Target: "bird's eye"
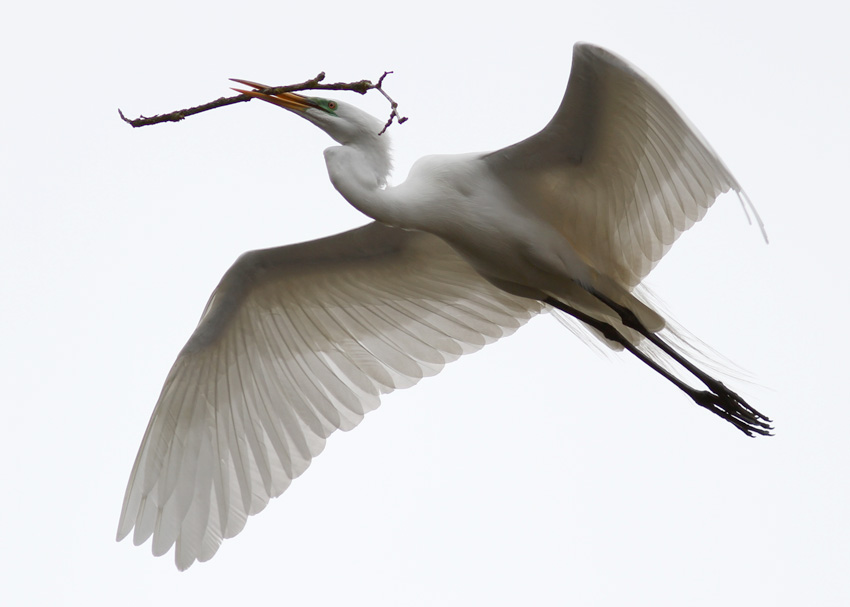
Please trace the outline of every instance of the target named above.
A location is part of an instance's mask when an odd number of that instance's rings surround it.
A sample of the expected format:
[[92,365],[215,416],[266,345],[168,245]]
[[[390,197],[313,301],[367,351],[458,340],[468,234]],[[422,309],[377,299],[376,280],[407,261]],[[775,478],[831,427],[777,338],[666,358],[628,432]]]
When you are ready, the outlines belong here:
[[336,109],[338,104],[334,101],[330,100],[327,105],[330,110],[334,110]]

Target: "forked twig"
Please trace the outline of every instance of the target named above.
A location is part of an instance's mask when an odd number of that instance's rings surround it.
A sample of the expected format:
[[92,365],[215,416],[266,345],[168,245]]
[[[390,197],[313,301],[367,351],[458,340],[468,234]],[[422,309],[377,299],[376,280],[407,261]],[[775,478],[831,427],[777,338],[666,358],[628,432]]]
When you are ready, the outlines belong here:
[[[260,89],[260,92],[270,95],[277,95],[287,92],[310,90],[323,90],[352,91],[362,95],[373,89],[378,90],[389,102],[391,106],[390,116],[381,133],[385,132],[394,120],[400,124],[409,119],[399,115],[397,110],[398,105],[386,92],[382,87],[384,79],[393,72],[387,71],[379,78],[377,83],[367,80],[352,82],[323,83],[326,74],[322,71],[314,78],[298,84],[279,86]],[[136,119],[128,119],[119,108],[120,118],[134,128],[168,122],[178,122],[189,116],[217,108],[247,101],[253,98],[248,95],[240,94],[229,97],[223,97],[201,105],[149,117],[141,116]]]

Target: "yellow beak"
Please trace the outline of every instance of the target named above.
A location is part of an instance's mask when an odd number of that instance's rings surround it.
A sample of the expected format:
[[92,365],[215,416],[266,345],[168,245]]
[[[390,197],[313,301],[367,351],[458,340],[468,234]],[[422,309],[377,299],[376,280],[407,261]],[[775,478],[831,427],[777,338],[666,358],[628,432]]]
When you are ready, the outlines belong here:
[[250,81],[238,79],[230,79],[233,81],[251,87],[256,90],[246,90],[234,88],[232,90],[279,106],[289,110],[302,111],[317,106],[314,102],[308,98],[294,93],[283,93],[276,95],[269,95],[255,89],[266,89],[272,87]]

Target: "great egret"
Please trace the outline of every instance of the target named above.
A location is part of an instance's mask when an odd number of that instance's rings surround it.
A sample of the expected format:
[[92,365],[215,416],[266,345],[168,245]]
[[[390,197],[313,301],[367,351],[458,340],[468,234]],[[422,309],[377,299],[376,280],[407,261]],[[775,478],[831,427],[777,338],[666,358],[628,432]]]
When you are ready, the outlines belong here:
[[[567,92],[552,121],[536,135],[496,152],[427,157],[417,161],[404,184],[388,186],[389,144],[380,121],[347,103],[289,93],[268,96],[263,85],[237,79],[254,90],[241,91],[284,108],[320,127],[339,144],[323,152],[332,183],[345,199],[376,222],[317,241],[246,253],[227,271],[208,302],[197,327],[169,373],[142,442],[127,488],[117,535],[120,541],[135,527],[134,542],[139,545],[153,534],[152,553],[162,556],[176,543],[175,560],[180,570],[213,557],[223,538],[231,537],[308,467],[334,429],[350,430],[379,403],[379,396],[436,373],[448,362],[513,332],[532,316],[553,307],[577,319],[608,346],[629,351],[680,388],[694,400],[749,435],[770,433],[770,420],[685,358],[668,340],[664,319],[633,291],[684,230],[700,220],[719,194],[733,190],[749,205],[737,181],[699,133],[656,85],[623,59],[592,45],[576,44]],[[677,366],[708,388],[696,389],[667,369]]]

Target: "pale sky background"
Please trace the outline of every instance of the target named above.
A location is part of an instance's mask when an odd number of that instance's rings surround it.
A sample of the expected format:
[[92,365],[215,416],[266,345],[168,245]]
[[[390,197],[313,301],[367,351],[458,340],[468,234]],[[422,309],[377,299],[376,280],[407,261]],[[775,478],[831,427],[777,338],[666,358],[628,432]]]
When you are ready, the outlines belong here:
[[[0,603],[118,605],[454,606],[459,605],[723,606],[850,605],[850,515],[848,357],[847,191],[850,90],[848,16],[830,8],[838,2],[538,2],[292,2],[186,3],[156,0],[133,4],[109,2],[18,3],[5,11],[0,33],[3,68],[0,131],[0,360],[2,364]],[[242,251],[316,238],[366,223],[330,186],[321,153],[331,139],[305,121],[264,103],[241,104],[173,124],[134,130],[118,120],[117,107],[134,116],[178,109],[228,94],[229,76],[285,85],[326,71],[330,81],[372,78],[395,69],[386,86],[411,121],[393,128],[399,182],[423,154],[488,150],[514,143],[541,128],[552,117],[568,79],[572,44],[580,39],[600,44],[636,63],[667,91],[719,152],[760,210],[772,241],[767,246],[729,195],[674,247],[648,281],[680,323],[752,375],[752,383],[733,384],[776,423],[775,438],[749,439],[702,409],[631,357],[598,356],[548,316],[408,391],[394,393],[351,434],[336,433],[311,468],[210,561],[178,574],[172,559],[114,539],[125,483],[162,382],[222,273]],[[380,96],[344,97],[383,117],[388,109]]]

